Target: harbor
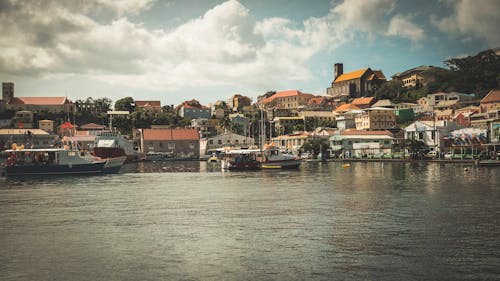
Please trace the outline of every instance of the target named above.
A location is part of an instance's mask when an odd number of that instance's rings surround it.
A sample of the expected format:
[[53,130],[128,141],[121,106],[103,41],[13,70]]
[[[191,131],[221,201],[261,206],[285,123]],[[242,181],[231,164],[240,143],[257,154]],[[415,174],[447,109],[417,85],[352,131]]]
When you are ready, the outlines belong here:
[[0,276],[2,280],[138,280],[145,276],[153,280],[209,280],[218,279],[241,280],[365,280],[425,280],[440,279],[465,280],[469,279],[494,280],[498,275],[499,225],[497,215],[500,211],[497,198],[500,191],[500,176],[497,168],[475,168],[468,164],[426,163],[352,162],[348,169],[335,162],[304,162],[297,170],[268,170],[252,172],[221,172],[220,168],[203,161],[181,162],[141,162],[124,164],[119,174],[96,176],[9,178],[2,180],[0,187],[0,215],[2,244]]

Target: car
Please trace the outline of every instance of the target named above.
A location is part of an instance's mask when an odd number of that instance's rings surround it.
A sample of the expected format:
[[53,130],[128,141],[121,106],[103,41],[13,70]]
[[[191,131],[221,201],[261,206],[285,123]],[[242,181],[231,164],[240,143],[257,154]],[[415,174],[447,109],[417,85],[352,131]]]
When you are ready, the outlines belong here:
[[438,154],[437,151],[429,151],[428,153],[424,154],[424,157],[429,159],[433,159],[437,158]]

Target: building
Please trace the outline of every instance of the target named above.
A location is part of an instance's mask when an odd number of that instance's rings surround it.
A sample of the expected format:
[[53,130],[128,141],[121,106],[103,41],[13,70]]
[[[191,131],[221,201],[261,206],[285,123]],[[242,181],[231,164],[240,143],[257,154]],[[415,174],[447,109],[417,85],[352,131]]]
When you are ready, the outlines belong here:
[[415,119],[415,117],[413,109],[409,108],[407,109],[395,109],[394,112],[396,116],[396,122],[399,124],[405,123],[410,121],[414,121]]
[[23,145],[27,148],[48,148],[53,147],[57,140],[58,136],[54,134],[50,134],[44,130],[38,129],[0,129],[0,151],[6,149],[11,148],[14,143],[18,146]]
[[191,128],[192,128],[196,129],[199,133],[200,134],[200,138],[207,138],[213,136],[217,134],[216,124],[210,122],[210,119],[202,118],[191,119]]
[[182,158],[199,159],[200,147],[200,137],[198,131],[195,129],[139,129],[140,138],[140,142],[142,153],[157,152],[166,153],[176,158]]
[[355,110],[351,110],[341,113],[339,113],[336,117],[336,126],[338,130],[342,131],[348,129],[354,129],[356,128],[355,117],[360,114],[362,114],[363,111],[359,109]]
[[45,131],[49,133],[53,133],[55,131],[54,128],[54,121],[52,120],[39,120],[38,123],[38,128]]
[[369,131],[382,130],[392,129],[396,128],[396,116],[393,109],[379,107],[381,108],[368,108],[363,110],[361,114],[356,115],[355,118],[356,129],[360,131],[365,130]]
[[178,108],[178,115],[183,118],[190,119],[195,119],[199,118],[210,119],[212,116],[211,108],[202,106],[197,100],[193,100],[189,101],[186,101],[181,104]]
[[336,63],[334,66],[334,79],[331,84],[331,87],[327,88],[327,94],[332,96],[338,99],[342,99],[342,97],[349,98],[357,98],[372,95],[374,91],[380,87],[380,85],[386,82],[386,78],[381,70],[373,70],[369,68],[365,68],[347,73],[343,73],[343,63]]
[[394,105],[394,109],[398,110],[405,109],[412,109],[415,114],[418,114],[423,113],[422,106],[416,103],[407,103],[403,102]]
[[235,94],[227,100],[227,105],[229,109],[233,112],[237,112],[241,110],[242,108],[246,106],[250,106],[252,104],[252,100],[248,97],[239,94]]
[[14,122],[16,127],[20,129],[24,129],[22,128],[28,129],[33,128],[33,126],[34,116],[32,111],[25,110],[15,111]]
[[435,151],[442,152],[445,146],[444,137],[448,136],[452,130],[458,130],[458,124],[445,120],[439,121],[416,121],[408,126],[404,128],[405,139],[408,139],[422,141],[431,151]]
[[499,89],[495,89],[490,91],[489,92],[481,101],[480,104],[481,112],[487,112],[491,110],[489,109],[496,108],[500,108],[500,91]]
[[277,92],[271,96],[267,98],[262,101],[263,105],[267,108],[275,107],[285,109],[297,109],[300,107],[304,107],[308,104],[309,100],[315,97],[314,95],[310,94],[303,93],[298,90],[289,90]]
[[342,114],[342,113],[354,110],[360,110],[362,109],[354,105],[350,104],[343,104],[334,109],[334,111],[338,114]]
[[227,133],[218,135],[208,138],[206,144],[206,151],[208,151],[220,148],[229,147],[238,147],[236,148],[254,146],[255,142],[253,138],[233,133]]
[[336,119],[337,113],[330,111],[302,111],[298,113],[298,116],[303,118],[304,122],[304,124],[312,124],[314,128],[311,129],[315,129],[317,127],[333,127],[336,123]]
[[228,117],[233,125],[233,126],[237,127],[236,126],[240,128],[243,135],[247,135],[248,130],[250,121],[250,119],[239,113],[234,113],[236,114],[229,114]]
[[396,105],[389,99],[384,99],[376,102],[370,107],[378,107],[391,108],[395,108]]
[[363,97],[359,98],[356,98],[352,100],[351,104],[361,109],[365,109],[371,107],[375,104],[376,101],[374,97]]
[[89,124],[84,124],[79,127],[79,130],[89,131],[93,131],[97,136],[97,133],[107,129],[107,126],[93,123],[87,123]]
[[318,128],[313,131],[304,131],[292,133],[290,134],[282,135],[272,138],[272,142],[281,150],[287,151],[296,154],[298,154],[302,146],[307,142],[314,139],[320,138],[328,140],[330,136],[334,134],[335,131]]
[[74,104],[70,100],[65,97],[13,97],[7,105],[7,109],[14,110],[27,110],[35,112],[39,112],[44,111],[55,113],[62,112],[66,113],[70,113],[74,112]]
[[344,130],[333,135],[329,138],[330,144],[330,148],[334,155],[341,158],[367,158],[375,156],[383,157],[383,155],[391,155],[394,141],[394,138],[391,132],[386,130],[380,131],[370,131],[348,130]]
[[427,83],[426,79],[425,78],[424,73],[432,69],[437,68],[433,66],[420,66],[405,71],[400,73],[395,74],[391,77],[395,80],[401,81],[403,87],[406,88],[410,88],[412,87],[419,88],[426,85]]
[[149,115],[153,115],[162,112],[161,101],[157,100],[148,101],[146,100],[136,100],[135,103],[135,110],[138,111],[142,111],[148,114]]
[[[466,105],[474,102],[475,94],[467,94],[455,92],[446,93],[444,92],[438,92],[436,93],[430,94],[425,97],[420,98],[417,102],[421,107],[424,112],[432,112],[436,106],[441,102],[446,101],[456,101],[463,105]],[[441,105],[447,106],[453,102],[448,103],[441,103]]]
[[7,105],[14,97],[14,83],[12,82],[3,82],[2,85],[2,99]]

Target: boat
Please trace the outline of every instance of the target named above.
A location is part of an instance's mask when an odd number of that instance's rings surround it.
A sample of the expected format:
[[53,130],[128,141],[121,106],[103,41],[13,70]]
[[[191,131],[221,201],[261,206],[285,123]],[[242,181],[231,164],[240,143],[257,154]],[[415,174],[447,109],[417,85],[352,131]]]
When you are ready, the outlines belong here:
[[8,154],[4,170],[6,176],[23,176],[46,175],[107,174],[108,173],[118,173],[126,160],[125,156],[110,158],[101,158],[91,155],[88,151],[75,149],[70,149],[66,148],[30,149],[11,149],[3,151]]
[[131,141],[124,138],[122,135],[112,131],[104,131],[98,133],[94,142],[94,146],[92,152],[93,155],[102,158],[114,158],[124,156],[126,156],[126,161],[128,162],[137,161],[139,158],[139,154],[134,150],[133,145]]
[[214,153],[216,152],[212,153],[210,157],[207,160],[208,163],[216,163],[220,160],[219,159],[216,153]]
[[265,145],[264,149],[259,152],[263,156],[257,160],[260,161],[262,169],[295,169],[299,167],[302,161],[302,159],[292,154],[284,153],[277,148],[273,143],[269,144],[270,145]]
[[500,166],[500,160],[491,159],[489,160],[479,160],[477,163],[478,166]]
[[222,170],[244,171],[251,170],[258,170],[261,168],[261,164],[258,160],[259,154],[259,150],[239,149],[235,149],[233,150],[229,150],[225,152],[223,157],[221,160],[221,166]]

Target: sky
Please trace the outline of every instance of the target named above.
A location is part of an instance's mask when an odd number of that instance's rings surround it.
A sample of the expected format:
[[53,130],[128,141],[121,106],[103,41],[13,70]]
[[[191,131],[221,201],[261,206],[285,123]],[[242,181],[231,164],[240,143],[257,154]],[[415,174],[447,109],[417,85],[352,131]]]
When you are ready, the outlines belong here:
[[205,104],[227,99],[235,94],[242,94],[254,99],[265,92],[294,89],[323,96],[333,80],[333,64],[344,63],[344,73],[364,68],[381,69],[388,79],[396,73],[422,65],[444,66],[443,61],[450,58],[474,55],[486,49],[500,47],[500,0],[336,0],[332,1],[312,0],[202,0],[86,0],[42,0],[0,0],[0,79],[4,82],[15,82],[15,96],[66,96],[71,100],[108,97],[113,101],[130,96],[137,100],[160,100],[162,105],[179,104],[186,100],[196,99]]

